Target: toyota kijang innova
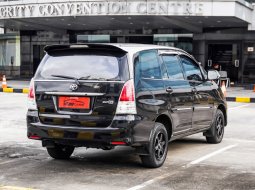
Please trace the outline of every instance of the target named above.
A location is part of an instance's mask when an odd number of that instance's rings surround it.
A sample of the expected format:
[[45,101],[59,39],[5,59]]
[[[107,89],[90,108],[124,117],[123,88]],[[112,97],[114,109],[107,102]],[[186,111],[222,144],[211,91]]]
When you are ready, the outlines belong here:
[[208,74],[193,57],[184,51],[176,48],[152,45],[130,44],[77,44],[75,45],[54,45],[45,47],[46,54],[42,60],[34,77],[31,81],[28,98],[27,127],[28,138],[42,141],[42,146],[46,148],[50,156],[56,159],[68,159],[76,147],[98,148],[109,150],[117,146],[130,146],[135,148],[143,164],[148,167],[160,167],[165,161],[168,150],[168,142],[197,133],[203,133],[208,143],[221,143],[224,133],[224,128],[227,124],[227,106],[223,93],[213,80],[218,80],[218,73],[209,69]]

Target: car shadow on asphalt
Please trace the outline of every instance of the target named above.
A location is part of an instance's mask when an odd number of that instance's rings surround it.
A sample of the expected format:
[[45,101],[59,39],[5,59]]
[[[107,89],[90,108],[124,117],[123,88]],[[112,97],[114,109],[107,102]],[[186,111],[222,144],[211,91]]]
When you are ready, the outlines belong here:
[[[26,158],[33,160],[45,160],[41,163],[46,167],[57,167],[61,170],[60,168],[64,165],[69,165],[72,169],[87,168],[94,169],[100,167],[105,169],[119,168],[139,168],[144,169],[142,165],[139,157],[134,148],[128,147],[117,147],[112,150],[91,149],[81,148],[76,148],[76,149],[72,157],[68,160],[55,160],[49,157],[46,150],[38,149],[34,148],[33,150],[28,147],[20,147],[16,145],[15,147],[9,147],[5,149],[1,148],[1,152],[0,157],[10,157],[7,155],[20,155],[12,159]],[[188,137],[181,139],[169,143],[168,155],[177,150],[191,149],[195,146],[197,147],[206,145],[205,139],[200,138]]]
[[[141,164],[140,158],[136,153],[134,148],[128,147],[117,147],[112,150],[100,150],[90,149],[86,150],[86,148],[77,148],[72,157],[68,160],[50,160],[47,162],[51,164],[62,163],[70,166],[73,168],[78,168],[95,169],[99,166],[103,169],[108,169],[112,170],[114,168],[130,168],[128,169],[135,168],[139,168],[144,169]],[[195,145],[202,146],[206,144],[206,141],[202,139],[188,138],[184,138],[179,140],[171,142],[169,145],[168,153],[171,154],[171,152],[177,149],[181,149],[188,146],[193,146]]]

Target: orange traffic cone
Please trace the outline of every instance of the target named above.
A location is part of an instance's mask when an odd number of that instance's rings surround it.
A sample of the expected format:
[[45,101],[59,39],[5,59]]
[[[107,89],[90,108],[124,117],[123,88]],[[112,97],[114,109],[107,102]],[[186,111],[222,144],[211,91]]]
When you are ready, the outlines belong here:
[[223,81],[221,87],[222,91],[224,95],[225,98],[227,96],[227,92],[226,88],[225,81]]
[[2,84],[2,88],[7,88],[7,84],[5,75],[3,75]]

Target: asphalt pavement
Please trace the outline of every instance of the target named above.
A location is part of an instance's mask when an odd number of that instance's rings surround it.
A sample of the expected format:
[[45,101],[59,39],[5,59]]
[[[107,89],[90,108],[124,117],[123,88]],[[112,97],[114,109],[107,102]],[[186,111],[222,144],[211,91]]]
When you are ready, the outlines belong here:
[[49,157],[45,149],[41,147],[40,141],[34,141],[26,139],[26,124],[25,120],[26,110],[26,94],[12,94],[0,93],[0,190],[12,190],[16,189],[23,190],[28,188],[45,190],[82,189],[105,190],[109,189],[114,190],[150,190],[159,189],[163,190],[188,189],[192,190],[199,189],[203,190],[240,189],[255,190],[255,116],[255,104],[229,102],[228,107],[229,123],[225,131],[225,136],[222,143],[214,145],[206,143],[205,139],[202,134],[198,134],[175,141],[170,143],[168,153],[167,159],[163,167],[156,169],[149,169],[142,167],[139,157],[134,154],[134,149],[127,147],[119,147],[113,150],[108,151],[93,149],[77,148],[70,160],[66,161],[55,160]]

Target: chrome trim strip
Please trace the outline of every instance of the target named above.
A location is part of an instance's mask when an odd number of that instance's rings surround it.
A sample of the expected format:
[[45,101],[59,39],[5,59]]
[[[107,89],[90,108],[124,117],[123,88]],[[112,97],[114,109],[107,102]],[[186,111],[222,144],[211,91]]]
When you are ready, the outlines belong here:
[[179,111],[188,110],[192,110],[192,108],[175,108],[171,110],[175,111]]
[[70,115],[66,115],[54,114],[39,114],[39,118],[40,116],[43,117],[56,118],[60,118],[69,119],[72,117]]
[[172,133],[175,134],[182,133],[186,131],[188,131],[192,128],[187,128],[189,129],[186,129]]
[[179,55],[179,52],[175,50],[159,50],[158,53],[160,55]]
[[[90,83],[88,82],[93,83],[125,83],[125,81],[109,81],[93,80],[79,80],[79,82],[85,82],[83,83],[87,82]],[[74,80],[62,79],[64,80],[58,79],[54,79],[56,80],[51,79],[47,79],[45,80],[33,80],[36,82],[74,82]]]
[[212,109],[212,107],[208,106],[203,106],[205,107],[200,106],[202,107],[194,107],[194,109],[202,109],[200,110],[207,109]]
[[140,79],[151,80],[164,80],[161,78],[159,79],[155,78],[151,78],[143,77]]
[[57,112],[60,114],[64,114],[65,116],[65,114],[70,115],[74,115],[85,116],[93,114],[92,113],[92,109],[90,112],[86,113],[78,113],[74,112],[64,111],[57,110]]
[[45,94],[50,95],[60,95],[75,96],[102,96],[106,94],[104,93],[87,93],[83,92],[85,93],[81,92],[45,92]]

